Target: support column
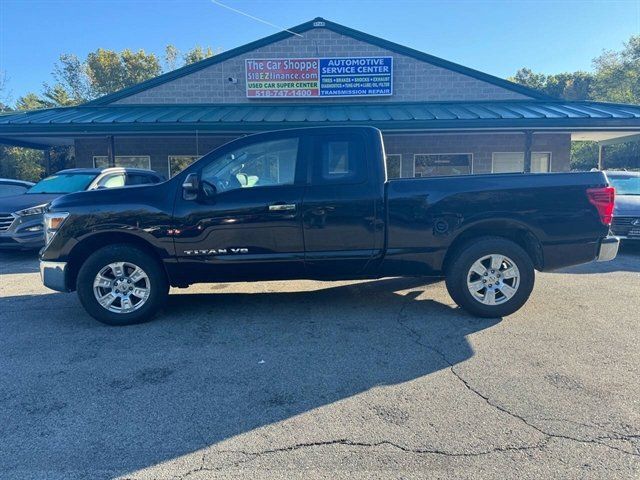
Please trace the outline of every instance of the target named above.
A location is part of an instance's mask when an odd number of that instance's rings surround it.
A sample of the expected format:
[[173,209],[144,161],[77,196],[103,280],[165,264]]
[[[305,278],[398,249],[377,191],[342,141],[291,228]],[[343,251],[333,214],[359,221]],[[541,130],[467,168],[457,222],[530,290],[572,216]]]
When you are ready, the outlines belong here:
[[45,177],[47,177],[51,175],[51,150],[52,149],[48,148],[44,150],[44,161]]
[[598,170],[603,170],[604,166],[605,149],[605,145],[598,144]]
[[115,146],[113,134],[108,137],[108,161],[109,167],[115,167]]
[[531,173],[531,159],[532,141],[533,131],[525,131],[525,140],[524,163],[524,173]]

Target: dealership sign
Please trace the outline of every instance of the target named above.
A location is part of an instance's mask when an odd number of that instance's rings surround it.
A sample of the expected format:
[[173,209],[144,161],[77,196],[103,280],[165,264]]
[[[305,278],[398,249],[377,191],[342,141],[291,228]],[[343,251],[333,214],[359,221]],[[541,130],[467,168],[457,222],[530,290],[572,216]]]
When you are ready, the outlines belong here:
[[255,59],[245,60],[246,74],[246,95],[250,98],[320,97],[388,96],[393,94],[393,57],[330,57],[326,58]]

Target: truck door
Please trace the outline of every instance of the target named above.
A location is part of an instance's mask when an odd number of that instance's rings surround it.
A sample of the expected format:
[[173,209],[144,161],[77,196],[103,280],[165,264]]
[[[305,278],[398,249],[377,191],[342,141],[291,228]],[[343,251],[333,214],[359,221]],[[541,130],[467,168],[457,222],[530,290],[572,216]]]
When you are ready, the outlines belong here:
[[308,275],[315,277],[335,277],[361,274],[380,248],[380,237],[377,233],[377,203],[380,198],[380,189],[375,188],[376,184],[382,187],[383,180],[377,180],[377,166],[373,165],[373,157],[368,150],[368,137],[359,131],[345,132],[332,128],[325,133],[315,134],[309,162],[308,175],[309,181],[304,193],[302,208],[303,231],[305,248],[305,265]]
[[182,263],[191,278],[203,278],[210,281],[229,279],[297,278],[304,273],[304,248],[301,223],[301,208],[306,172],[302,160],[304,137],[280,132],[254,136],[234,142],[212,154],[212,159],[203,158],[199,176],[202,193],[198,199],[185,199],[183,190],[178,193],[174,210],[175,224],[174,236],[178,263]]

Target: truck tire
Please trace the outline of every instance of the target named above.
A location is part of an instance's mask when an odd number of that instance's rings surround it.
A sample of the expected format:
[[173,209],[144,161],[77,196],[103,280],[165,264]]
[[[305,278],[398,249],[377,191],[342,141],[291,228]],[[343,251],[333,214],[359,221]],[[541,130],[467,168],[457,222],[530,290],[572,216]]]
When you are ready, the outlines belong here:
[[473,315],[488,318],[495,318],[509,315],[517,311],[527,302],[534,285],[535,273],[532,261],[526,251],[517,244],[507,239],[499,237],[482,237],[461,246],[446,272],[446,286],[451,297],[458,305]]
[[163,305],[168,295],[169,285],[164,271],[159,261],[140,248],[127,244],[117,244],[104,247],[91,254],[81,266],[77,279],[77,291],[80,301],[85,309],[92,317],[105,324],[116,326],[122,326],[145,322],[151,319]]

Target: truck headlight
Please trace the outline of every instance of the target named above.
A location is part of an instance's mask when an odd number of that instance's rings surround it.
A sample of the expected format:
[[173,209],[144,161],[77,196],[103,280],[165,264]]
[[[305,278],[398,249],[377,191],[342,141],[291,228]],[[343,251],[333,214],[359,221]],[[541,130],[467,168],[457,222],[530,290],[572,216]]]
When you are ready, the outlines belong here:
[[28,208],[14,212],[15,215],[20,216],[25,216],[36,215],[45,213],[45,210],[48,204],[48,203]]
[[45,243],[48,245],[64,222],[67,217],[68,217],[69,213],[65,212],[51,212],[45,214],[44,217]]

